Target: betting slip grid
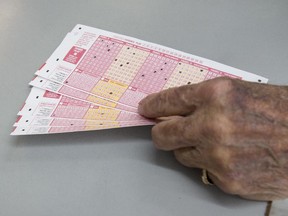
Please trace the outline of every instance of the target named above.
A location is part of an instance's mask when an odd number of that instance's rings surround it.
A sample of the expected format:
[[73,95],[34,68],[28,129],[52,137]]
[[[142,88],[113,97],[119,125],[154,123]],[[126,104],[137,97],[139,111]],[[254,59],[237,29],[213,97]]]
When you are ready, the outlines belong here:
[[124,112],[96,106],[91,104],[51,92],[42,90],[43,89],[32,88],[31,92],[22,108],[18,113],[19,117],[14,125],[14,131],[10,134],[15,135],[35,134],[46,133],[56,133],[94,130],[124,127],[148,125],[154,124],[154,122],[146,119],[135,113]]
[[18,115],[34,116],[41,117],[66,118],[78,119],[93,120],[97,120],[124,121],[145,121],[152,122],[138,114],[117,110],[112,109],[99,106],[89,103],[81,101],[58,94],[40,89],[36,88],[32,88],[30,93],[22,108],[19,112]]
[[[140,100],[149,94],[165,89],[182,85],[196,83],[205,80],[221,76],[228,76],[240,78],[224,72],[212,71],[204,67],[195,66],[190,62],[186,62],[183,60],[173,58],[162,53],[156,53],[152,50],[145,50],[118,42],[111,43],[112,38],[104,39],[100,36],[91,48],[83,58],[79,65],[75,69],[63,82],[63,84],[78,89],[89,92],[94,95],[102,97],[121,104],[137,107]],[[103,61],[104,67],[92,61],[98,58]],[[65,71],[61,65],[57,67],[55,73]],[[64,61],[70,60],[66,54]],[[105,46],[105,49],[107,56],[102,53]],[[66,89],[62,89],[60,93],[64,94]],[[42,71],[39,71],[38,75],[43,76]],[[98,52],[100,52],[100,56],[97,56]],[[70,50],[69,53],[74,52]]]
[[94,104],[98,106],[119,110],[135,113],[137,113],[137,109],[132,107],[124,106],[119,106],[115,109],[116,103],[109,101],[90,94],[86,92],[78,90],[75,88],[70,87],[38,76],[35,76],[32,81],[30,81],[29,85],[42,89],[69,97],[79,100]]
[[149,122],[145,121],[136,121],[138,122],[130,121],[126,121],[100,120],[93,120],[77,119],[59,118],[47,117],[27,116],[28,115],[24,116],[19,115],[17,119],[13,126],[30,127],[47,127],[45,126],[57,127],[62,126],[60,127],[67,126],[65,127],[72,126],[92,126],[113,125],[117,125],[121,126],[127,124],[127,123],[136,125],[135,124],[143,122],[143,124],[147,124]]
[[[77,111],[65,108],[60,106],[48,115],[47,102],[43,109],[30,119],[29,126],[21,121],[22,117],[27,118],[32,112],[25,113],[15,125],[14,134],[28,134],[51,133],[69,132],[141,125],[150,125],[155,123],[145,119],[137,114],[130,119],[132,113],[137,111],[138,102],[148,94],[172,87],[191,84],[221,76],[228,76],[252,81],[267,82],[266,78],[255,75],[199,57],[187,54],[155,44],[85,26],[77,25],[66,37],[52,55],[36,74],[40,76],[35,78],[30,84],[46,90],[51,90],[50,95],[58,95],[62,93],[60,105],[71,104],[71,100],[77,103],[88,103],[93,110],[86,111],[83,119],[69,119],[69,112],[74,114],[70,118],[75,118]],[[122,110],[127,111],[121,120],[117,116],[117,112],[121,114]],[[231,69],[231,74],[214,68]],[[204,61],[209,65],[198,64]],[[88,31],[77,32],[83,28]],[[23,108],[18,114],[23,114]],[[43,80],[47,85],[43,85]]]
[[86,129],[91,131],[91,127],[96,128],[113,127],[119,127],[149,125],[155,124],[154,122],[146,119],[139,115],[138,114],[101,107],[85,102],[81,101],[58,94],[40,89],[32,88],[30,93],[22,108],[18,114],[20,116],[14,126],[15,126],[13,134],[15,135],[20,132],[23,134],[29,132],[24,128],[32,126],[33,130],[37,131],[36,127],[51,126],[48,132],[56,132],[55,128],[56,126],[58,131],[61,129],[59,127],[67,126],[74,126],[71,129],[75,130],[76,126],[81,126],[81,130]]
[[[58,63],[54,71],[50,69],[48,74],[46,69],[55,65],[48,64],[42,69],[35,74],[59,82],[77,89],[86,91],[93,95],[98,96],[117,103],[121,105],[125,105],[137,107],[139,101],[148,94],[172,87],[188,84],[196,83],[201,81],[221,76],[227,76],[246,79],[240,74],[237,75],[225,72],[190,61],[163,53],[113,38],[107,36],[94,34],[90,32],[77,33],[78,41],[74,39],[75,44],[70,45],[70,49],[63,53],[61,57],[62,61]],[[261,79],[264,83],[266,78],[254,76],[254,82]],[[82,45],[93,44],[90,46],[79,47]],[[58,79],[60,75],[61,79]]]

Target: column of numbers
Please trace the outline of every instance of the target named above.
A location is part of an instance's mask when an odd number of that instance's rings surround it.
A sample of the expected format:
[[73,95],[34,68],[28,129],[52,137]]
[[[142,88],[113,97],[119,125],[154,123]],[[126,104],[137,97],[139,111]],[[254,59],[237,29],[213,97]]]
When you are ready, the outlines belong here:
[[87,112],[84,118],[84,119],[97,120],[116,120],[118,115],[119,115],[120,111],[119,110],[115,110],[103,108],[90,108]]
[[106,106],[112,107],[116,107],[117,104],[114,102],[109,101],[93,95],[89,95],[86,100],[93,103]]
[[87,93],[83,92],[80,91],[66,86],[62,86],[60,90],[59,89],[59,93],[69,96],[76,97],[74,98],[81,99],[86,99],[87,97]]
[[100,77],[91,77],[91,76],[84,73],[82,73],[76,69],[74,72],[72,72],[70,76],[65,80],[64,84],[86,91],[90,91],[96,84],[99,81]]
[[166,84],[163,89],[174,87],[201,82],[201,81],[205,80],[205,76],[207,75],[208,71],[205,69],[200,68],[192,65],[191,64],[183,63],[179,62],[173,73]]
[[98,38],[89,50],[83,59],[78,66],[77,65],[76,71],[80,72],[79,71],[94,77],[102,76],[106,71],[113,61],[121,49],[123,45],[122,45],[118,43],[107,40],[106,39]]
[[52,115],[52,117],[67,118],[83,118],[89,107],[87,103],[69,98],[67,97],[62,97],[62,98],[58,105],[54,111]]
[[56,118],[51,122],[50,126],[84,126],[85,122],[83,121],[81,121],[73,119],[66,119]]
[[145,121],[148,120],[140,115],[131,115],[131,113],[125,112],[121,112],[118,117],[117,120],[120,121],[132,121],[130,120],[136,121],[141,120]]
[[119,102],[127,105],[137,107],[139,102],[145,97],[147,96],[147,94],[136,90],[136,91],[129,89],[123,94],[124,95],[120,98]]
[[97,95],[110,99],[114,101],[118,101],[128,87],[120,83],[115,82],[111,80],[102,80],[97,83],[97,85],[93,88],[92,93],[96,95]]
[[225,76],[220,73],[213,72],[209,71],[205,77],[205,80],[213,79],[214,78],[223,76]]
[[142,65],[149,54],[149,52],[145,51],[129,46],[123,46],[123,47],[119,53],[115,58],[113,62],[107,71],[104,75],[104,77],[113,80],[129,85]]
[[177,64],[177,62],[166,57],[151,53],[137,74],[131,85],[133,87],[137,88],[138,90],[149,94],[150,93],[156,92],[161,90],[167,81]]
[[78,131],[82,131],[86,128],[83,126],[78,126],[74,127],[52,127],[49,129],[49,133],[60,133],[71,132]]

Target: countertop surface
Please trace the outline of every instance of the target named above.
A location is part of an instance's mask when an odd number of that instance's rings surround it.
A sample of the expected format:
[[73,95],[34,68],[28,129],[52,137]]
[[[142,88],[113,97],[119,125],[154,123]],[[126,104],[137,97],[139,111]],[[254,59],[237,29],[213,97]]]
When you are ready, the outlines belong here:
[[273,1],[263,0],[242,1],[230,0],[205,0],[201,1],[185,0],[120,0],[69,1],[65,0],[0,0],[0,36],[1,96],[0,165],[0,216],[70,216],[121,215],[178,216],[192,215],[215,216],[264,216],[266,203],[250,201],[225,194],[215,187],[202,185],[200,171],[186,168],[178,164],[171,152],[162,152],[155,149],[150,136],[151,126],[67,134],[23,136],[9,136],[17,113],[30,91],[28,84],[37,68],[49,57],[64,37],[66,33],[79,23],[134,37],[163,45],[213,60],[266,77],[274,84],[288,84],[288,78],[288,1],[284,0]]

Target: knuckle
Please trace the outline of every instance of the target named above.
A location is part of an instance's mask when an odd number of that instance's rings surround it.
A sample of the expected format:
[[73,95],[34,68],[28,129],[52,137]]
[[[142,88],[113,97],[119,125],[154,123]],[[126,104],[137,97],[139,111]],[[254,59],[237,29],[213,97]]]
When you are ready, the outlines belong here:
[[240,181],[229,175],[224,175],[224,179],[222,180],[218,186],[220,189],[227,193],[232,194],[241,195],[245,192],[245,188],[242,185]]
[[220,77],[218,78],[212,79],[210,83],[211,95],[212,98],[210,99],[216,99],[223,98],[223,95],[225,95],[233,89],[235,84],[236,80],[228,77]]
[[177,99],[178,99],[177,103],[184,107],[188,107],[192,110],[191,111],[196,107],[194,107],[197,102],[197,98],[195,98],[193,92],[194,90],[195,89],[190,86],[181,86],[177,88],[174,88],[174,94]]
[[214,160],[216,161],[228,163],[230,160],[230,151],[228,149],[221,146],[214,146],[211,151],[211,155]]
[[215,145],[224,145],[228,142],[231,137],[233,126],[232,122],[229,120],[228,116],[220,112],[216,111],[216,112],[211,111],[206,115],[205,119],[206,118],[203,124],[202,131],[203,135],[211,139],[210,144],[211,142]]
[[233,172],[233,170],[231,170],[231,164],[233,164],[232,153],[228,148],[221,146],[213,146],[211,150],[210,157],[211,162],[217,167],[217,169],[221,170],[228,173],[231,172]]
[[190,167],[195,167],[196,165],[197,158],[193,152],[194,149],[190,147],[186,148],[184,148],[175,150],[174,153],[176,160],[185,166]]

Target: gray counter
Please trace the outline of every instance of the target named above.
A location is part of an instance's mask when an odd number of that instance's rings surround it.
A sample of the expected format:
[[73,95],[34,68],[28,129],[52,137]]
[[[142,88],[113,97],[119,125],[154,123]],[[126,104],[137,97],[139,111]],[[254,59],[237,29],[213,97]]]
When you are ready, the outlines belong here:
[[168,46],[173,48],[204,57],[267,77],[271,83],[288,84],[288,11],[288,1],[248,0],[241,1],[229,0],[178,1],[174,0],[104,0],[77,1],[59,0],[0,0],[0,37],[1,95],[0,168],[0,216],[96,216],[136,216],[190,216],[195,215],[212,216],[263,216],[266,203],[249,201],[224,194],[215,187],[206,186],[201,183],[199,170],[190,170],[178,164],[171,153],[157,151],[153,146],[150,136],[150,127],[143,127],[68,134],[13,137],[9,136],[16,114],[30,91],[27,83],[31,80],[35,71],[50,55],[66,34],[75,24],[79,23],[127,35]]

